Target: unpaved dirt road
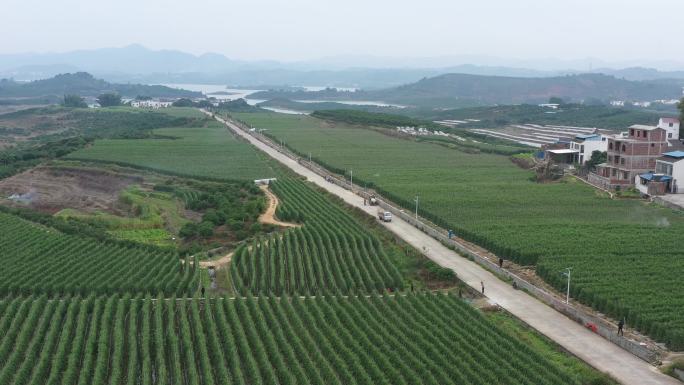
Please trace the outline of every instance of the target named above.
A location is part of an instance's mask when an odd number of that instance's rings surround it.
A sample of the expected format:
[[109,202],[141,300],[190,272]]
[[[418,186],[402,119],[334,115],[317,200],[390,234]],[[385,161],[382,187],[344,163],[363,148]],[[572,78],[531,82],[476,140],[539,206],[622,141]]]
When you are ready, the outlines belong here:
[[279,203],[277,196],[270,191],[266,185],[261,185],[260,188],[265,194],[269,201],[268,206],[266,210],[263,214],[259,216],[258,221],[264,224],[271,224],[280,226],[285,227],[297,227],[302,226],[298,224],[279,221],[275,217],[276,210]]
[[[679,385],[683,383],[661,373],[657,369],[573,321],[541,302],[521,291],[516,290],[474,262],[468,260],[403,220],[395,217],[392,222],[381,224],[419,250],[426,250],[426,256],[442,266],[453,269],[460,279],[470,286],[479,291],[481,281],[486,285],[486,296],[514,315],[570,352],[599,370],[609,373],[624,385]],[[232,123],[217,117],[218,120],[259,149],[309,180],[341,198],[347,203],[375,217],[375,207],[365,206],[362,198],[349,191],[331,183],[295,161],[242,130]]]
[[199,263],[201,268],[208,268],[212,267],[217,269],[222,267],[230,263],[234,254],[234,251],[231,252],[217,259],[211,260],[200,261]]
[[[275,217],[275,213],[279,203],[278,197],[268,189],[268,186],[263,185],[259,187],[267,196],[269,203],[267,210],[257,219],[260,223],[277,225],[284,227],[298,227],[302,225],[292,223],[278,221]],[[217,259],[200,261],[200,267],[205,268],[220,268],[230,263],[235,252],[233,251]]]

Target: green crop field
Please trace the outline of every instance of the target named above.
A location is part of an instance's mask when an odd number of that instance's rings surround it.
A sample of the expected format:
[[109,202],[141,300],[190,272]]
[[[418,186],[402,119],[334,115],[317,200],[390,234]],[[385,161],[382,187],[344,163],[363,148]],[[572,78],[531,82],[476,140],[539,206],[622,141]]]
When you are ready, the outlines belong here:
[[263,155],[254,151],[250,145],[239,140],[230,134],[224,126],[214,121],[205,121],[201,127],[180,127],[157,129],[153,132],[160,137],[149,139],[107,139],[97,140],[93,145],[70,154],[69,158],[82,160],[103,161],[155,170],[181,176],[200,177],[229,180],[245,180],[274,177],[274,172],[269,166]]
[[[222,125],[204,119],[193,110],[168,110],[178,120],[182,126],[143,129],[145,135],[121,139],[98,139],[72,154],[68,164],[79,164],[81,159],[111,169],[110,163],[155,171],[145,173],[145,182],[124,189],[113,213],[66,210],[55,216],[26,209],[0,207],[0,384],[82,385],[91,384],[256,384],[478,384],[611,384],[615,383],[502,313],[484,315],[467,302],[473,294],[466,291],[466,299],[420,291],[430,283],[445,291],[458,284],[453,271],[439,268],[375,223],[331,196],[302,181],[250,145],[232,136]],[[228,266],[217,268],[221,287],[198,291],[211,285],[208,270],[198,271],[198,257],[183,262],[173,247],[160,248],[179,227],[178,236],[202,246],[228,248],[216,254],[220,256],[239,245]],[[279,198],[276,219],[297,224],[296,228],[257,222],[267,200],[250,179],[278,177],[269,189]],[[105,121],[117,116],[102,110],[95,113]],[[420,293],[407,293],[408,282]],[[355,128],[353,132],[363,136],[367,131]],[[161,178],[156,172],[174,175]]]
[[457,298],[441,295],[414,295],[410,296],[289,299],[266,298],[190,300],[122,296],[75,298],[51,302],[44,296],[0,299],[0,332],[0,383],[5,384],[203,384],[324,384],[329,385],[380,384],[517,384],[544,385],[581,384],[578,378],[515,339]]
[[94,239],[61,233],[55,229],[33,223],[10,214],[0,213],[0,247],[3,267],[0,271],[0,294],[26,294],[45,293],[49,295],[67,295],[71,294],[133,292],[161,292],[180,295],[192,292],[196,287],[197,275],[193,268],[182,268],[181,260],[175,252],[151,248],[105,242],[98,242]]
[[378,239],[372,236],[351,216],[303,183],[292,179],[272,183],[272,188],[281,201],[276,215],[282,220],[297,221],[305,223],[303,227],[290,230],[238,250],[231,265],[233,283],[240,294],[266,295],[340,293],[365,293],[373,291],[381,292],[387,289],[401,289],[403,285],[401,276],[384,251]]
[[414,208],[414,196],[419,195],[420,213],[443,227],[455,230],[457,235],[483,246],[504,257],[525,265],[536,265],[538,274],[560,290],[566,285],[560,270],[573,267],[572,297],[616,317],[627,317],[627,323],[676,349],[684,349],[684,318],[680,316],[684,303],[681,275],[684,265],[681,235],[684,231],[684,217],[681,212],[676,212],[639,201],[611,200],[578,182],[539,184],[531,181],[532,173],[514,166],[507,157],[485,154],[470,154],[436,145],[392,138],[370,130],[322,121],[311,117],[268,113],[235,113],[235,117],[256,127],[303,155],[308,154],[333,171],[344,173],[353,170],[354,182],[372,187],[407,208]]

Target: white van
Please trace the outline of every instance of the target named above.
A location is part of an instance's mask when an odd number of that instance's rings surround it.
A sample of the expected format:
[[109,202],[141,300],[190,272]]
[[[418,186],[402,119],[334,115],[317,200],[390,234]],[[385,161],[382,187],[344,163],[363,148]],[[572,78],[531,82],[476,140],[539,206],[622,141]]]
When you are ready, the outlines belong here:
[[392,213],[383,209],[379,209],[377,213],[379,221],[380,220],[386,222],[391,222],[392,220]]

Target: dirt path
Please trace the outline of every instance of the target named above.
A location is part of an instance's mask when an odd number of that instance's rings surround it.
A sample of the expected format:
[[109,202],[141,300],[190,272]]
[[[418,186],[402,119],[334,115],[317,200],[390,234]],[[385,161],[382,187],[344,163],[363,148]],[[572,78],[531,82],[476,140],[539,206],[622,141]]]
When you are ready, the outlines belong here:
[[[654,385],[658,384],[677,385],[682,383],[661,373],[657,369],[603,338],[522,291],[513,289],[510,284],[504,282],[479,265],[463,257],[405,221],[395,217],[392,222],[381,224],[417,249],[427,248],[426,256],[440,265],[454,270],[462,281],[479,291],[481,281],[486,284],[486,296],[491,300],[592,366],[613,376],[624,385]],[[363,205],[363,199],[349,191],[328,182],[322,177],[307,169],[294,160],[274,149],[241,129],[231,122],[217,117],[219,121],[225,124],[236,133],[246,139],[259,149],[289,168],[330,192],[342,198],[345,202],[366,212],[371,216],[375,215],[374,208]]]
[[[279,201],[276,195],[271,192],[268,188],[268,186],[263,185],[259,187],[267,196],[269,203],[266,211],[259,216],[258,220],[260,223],[276,225],[284,227],[299,227],[302,225],[298,224],[279,221],[275,218],[275,214]],[[217,259],[199,261],[200,268],[213,268],[218,269],[230,263],[234,254],[234,251],[231,252]]]
[[258,220],[260,223],[277,225],[284,227],[299,227],[302,225],[298,224],[278,221],[275,217],[276,210],[279,203],[277,196],[271,192],[268,188],[268,186],[263,185],[259,187],[266,195],[269,201],[268,206],[266,210],[263,214],[259,216]]
[[200,261],[199,264],[201,268],[210,268],[212,267],[216,269],[220,268],[230,263],[234,254],[234,251],[231,252],[217,259]]

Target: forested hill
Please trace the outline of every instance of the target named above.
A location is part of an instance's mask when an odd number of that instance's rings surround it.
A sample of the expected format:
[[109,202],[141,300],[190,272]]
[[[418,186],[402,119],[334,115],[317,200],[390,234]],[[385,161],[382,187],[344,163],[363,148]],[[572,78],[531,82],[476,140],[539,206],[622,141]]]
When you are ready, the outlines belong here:
[[157,85],[152,86],[139,84],[116,84],[94,78],[91,74],[84,72],[77,72],[58,75],[48,79],[38,80],[26,83],[5,79],[0,80],[0,98],[60,96],[67,94],[74,94],[82,96],[95,96],[108,92],[114,92],[126,97],[134,97],[139,95],[155,97],[202,97],[200,93]]
[[535,78],[484,76],[460,74],[446,74],[435,77],[423,79],[417,82],[384,91],[386,96],[397,99],[461,98],[481,101],[487,104],[494,103],[506,104],[525,103],[539,103],[548,101],[553,96],[576,101],[594,99],[605,101],[612,100],[649,100],[677,98],[681,95],[681,87],[676,84],[655,83],[643,81],[630,81],[601,74],[588,74],[541,78]]
[[601,74],[586,74],[538,78],[471,75],[467,74],[446,74],[435,77],[426,78],[414,83],[392,88],[370,91],[344,92],[328,89],[316,92],[277,90],[255,93],[252,97],[262,99],[285,98],[289,99],[334,100],[374,100],[398,104],[429,107],[464,107],[482,105],[532,103],[545,103],[553,96],[576,102],[598,100],[605,102],[612,100],[645,101],[661,99],[673,99],[681,97],[682,88],[678,82],[652,81],[631,81]]

